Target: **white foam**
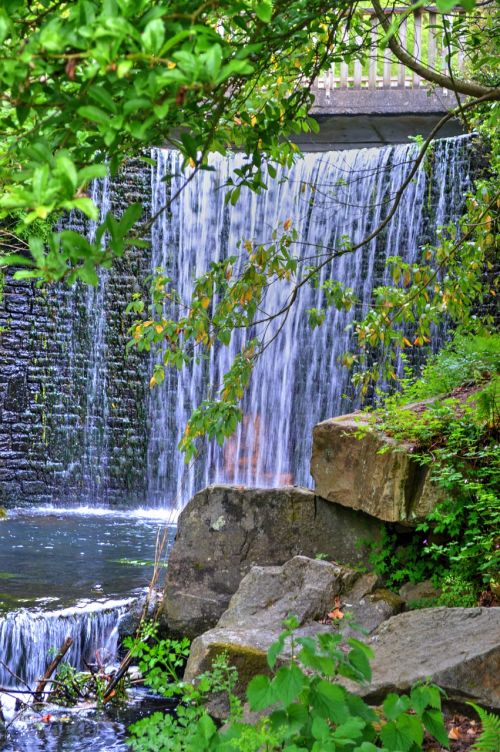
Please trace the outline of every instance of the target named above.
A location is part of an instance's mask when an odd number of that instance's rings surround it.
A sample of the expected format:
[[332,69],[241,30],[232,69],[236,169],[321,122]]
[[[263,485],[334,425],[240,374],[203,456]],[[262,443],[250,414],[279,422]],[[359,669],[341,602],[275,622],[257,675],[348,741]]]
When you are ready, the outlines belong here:
[[20,507],[9,510],[8,515],[9,518],[22,516],[49,516],[53,515],[62,516],[103,517],[114,519],[133,519],[156,520],[166,523],[168,525],[176,525],[180,511],[176,509],[140,507],[133,509],[112,509],[104,507],[94,507],[89,505],[85,505],[72,507],[65,507],[53,505],[43,505],[45,506]]

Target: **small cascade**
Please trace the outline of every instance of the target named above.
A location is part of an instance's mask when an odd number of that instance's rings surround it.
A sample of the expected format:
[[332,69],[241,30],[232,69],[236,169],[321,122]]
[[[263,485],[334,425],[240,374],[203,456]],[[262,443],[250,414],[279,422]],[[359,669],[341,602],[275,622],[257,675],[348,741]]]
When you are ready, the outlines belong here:
[[9,687],[25,688],[25,683],[33,688],[38,678],[42,676],[53,651],[57,651],[67,637],[73,638],[73,643],[64,660],[76,668],[85,670],[84,662],[93,663],[97,662],[107,665],[115,660],[118,644],[118,624],[121,617],[125,614],[133,599],[118,601],[110,601],[100,604],[94,603],[56,611],[33,611],[22,609],[11,613],[0,619],[0,686]]
[[[396,213],[380,235],[355,254],[345,254],[321,270],[320,283],[333,278],[354,289],[361,302],[351,313],[330,311],[323,326],[312,331],[307,322],[307,309],[323,305],[322,291],[304,287],[278,338],[258,363],[243,405],[244,419],[234,437],[222,448],[206,444],[201,457],[190,468],[185,465],[177,447],[191,410],[198,404],[208,383],[216,390],[232,360],[244,342],[244,333],[234,333],[230,347],[213,347],[209,360],[167,374],[164,384],[152,392],[149,405],[148,500],[158,504],[183,505],[197,490],[214,481],[257,486],[310,483],[309,464],[312,426],[318,421],[353,409],[353,401],[343,397],[349,390],[347,371],[338,364],[339,355],[352,345],[349,323],[369,308],[373,287],[388,281],[385,261],[396,254],[411,262],[417,259],[422,245],[436,241],[435,228],[457,220],[463,210],[465,193],[471,185],[467,136],[437,142],[432,158],[420,168],[406,190]],[[235,208],[226,206],[224,185],[243,159],[241,155],[211,158],[212,171],[198,172],[172,204],[170,213],[163,213],[153,227],[151,269],[161,268],[171,277],[185,304],[190,300],[194,279],[208,268],[209,263],[237,253],[240,241],[270,242],[273,230],[290,218],[299,236],[299,253],[302,257],[342,246],[346,238],[355,244],[367,236],[384,220],[419,151],[415,144],[389,147],[325,153],[309,153],[289,171],[278,171],[278,176],[260,196],[243,190]],[[182,186],[181,159],[175,151],[153,150],[156,165],[152,174],[152,215]],[[286,286],[273,284],[268,292],[262,309],[276,312],[290,293]],[[269,339],[281,322],[273,322],[268,331]],[[166,306],[165,316],[173,316],[177,312]]]

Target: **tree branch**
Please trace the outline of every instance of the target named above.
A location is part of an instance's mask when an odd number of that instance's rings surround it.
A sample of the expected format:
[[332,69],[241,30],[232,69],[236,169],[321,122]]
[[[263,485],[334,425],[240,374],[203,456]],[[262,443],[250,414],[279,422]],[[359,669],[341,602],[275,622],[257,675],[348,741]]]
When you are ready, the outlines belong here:
[[[485,86],[475,82],[469,82],[442,74],[425,66],[399,44],[395,34],[390,34],[388,42],[389,48],[402,64],[406,66],[415,72],[422,78],[432,83],[460,94],[469,96],[480,97],[486,94],[496,94],[495,99],[500,99],[500,88],[496,88]],[[390,21],[382,7],[379,0],[371,0],[376,15],[382,27],[386,33],[390,31]]]

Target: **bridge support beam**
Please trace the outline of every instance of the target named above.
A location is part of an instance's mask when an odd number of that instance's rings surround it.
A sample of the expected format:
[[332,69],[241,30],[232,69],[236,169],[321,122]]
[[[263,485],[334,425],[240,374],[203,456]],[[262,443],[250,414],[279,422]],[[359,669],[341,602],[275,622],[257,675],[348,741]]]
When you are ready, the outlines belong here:
[[[389,144],[407,143],[410,136],[421,135],[425,138],[436,124],[443,117],[443,112],[420,114],[364,114],[354,115],[344,114],[340,115],[322,114],[312,111],[320,126],[319,133],[302,134],[295,139],[304,151],[323,151],[381,146]],[[440,137],[447,137],[461,134],[463,130],[458,120],[448,121],[440,133]]]

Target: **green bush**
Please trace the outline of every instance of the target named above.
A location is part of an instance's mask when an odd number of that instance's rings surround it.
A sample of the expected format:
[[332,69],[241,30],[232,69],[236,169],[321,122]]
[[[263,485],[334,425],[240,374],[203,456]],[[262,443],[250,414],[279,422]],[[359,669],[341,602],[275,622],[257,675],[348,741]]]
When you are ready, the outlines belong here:
[[[459,336],[425,368],[421,379],[405,384],[402,393],[388,398],[383,405],[372,413],[373,430],[381,430],[399,440],[414,442],[415,460],[430,469],[431,476],[442,492],[443,500],[414,533],[405,536],[388,531],[372,554],[372,563],[377,572],[384,576],[389,586],[397,587],[405,581],[417,582],[430,578],[443,589],[441,605],[474,605],[479,592],[497,580],[500,569],[500,460],[498,431],[500,411],[500,336],[468,338]],[[406,406],[417,400],[442,395],[419,413]],[[445,396],[448,392],[461,386],[472,386],[471,394]]]
[[[285,630],[267,652],[271,676],[257,675],[248,684],[246,695],[250,710],[262,714],[255,722],[245,722],[242,717],[242,706],[234,694],[235,678],[234,671],[222,656],[216,661],[213,671],[200,677],[196,687],[180,682],[170,685],[170,694],[178,693],[180,702],[176,715],[155,714],[133,725],[131,745],[136,752],[251,752],[279,750],[286,752],[418,752],[422,747],[425,730],[443,746],[448,748],[448,740],[441,711],[441,694],[438,688],[429,684],[420,684],[414,687],[409,695],[388,695],[381,708],[372,709],[360,697],[334,682],[337,677],[344,677],[358,684],[368,682],[371,677],[370,660],[373,652],[367,645],[352,637],[344,643],[342,635],[334,631],[317,635],[316,638],[293,636],[299,621],[291,616],[285,623]],[[221,691],[228,693],[230,712],[225,724],[220,729],[205,707],[214,693]],[[277,668],[277,660],[286,643],[290,646],[291,659]]]

